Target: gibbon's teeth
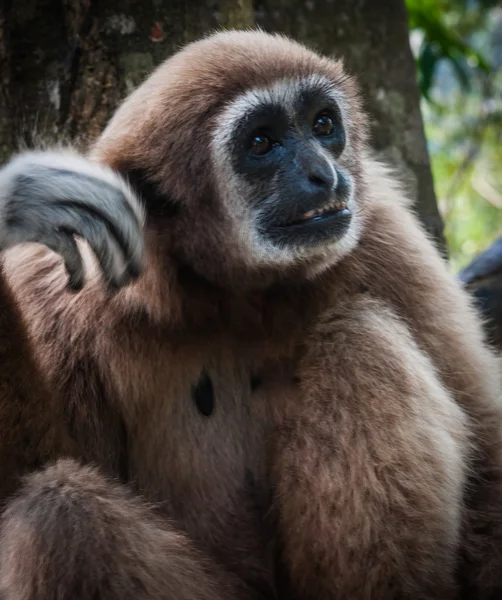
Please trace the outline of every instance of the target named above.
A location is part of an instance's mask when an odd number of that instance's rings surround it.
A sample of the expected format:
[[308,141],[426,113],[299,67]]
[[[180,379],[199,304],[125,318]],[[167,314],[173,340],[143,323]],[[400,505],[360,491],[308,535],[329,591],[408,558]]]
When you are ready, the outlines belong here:
[[346,209],[346,202],[335,200],[317,209],[314,209],[303,214],[300,218],[300,220],[308,220],[314,217],[314,216],[321,215],[327,212],[332,211],[337,211]]

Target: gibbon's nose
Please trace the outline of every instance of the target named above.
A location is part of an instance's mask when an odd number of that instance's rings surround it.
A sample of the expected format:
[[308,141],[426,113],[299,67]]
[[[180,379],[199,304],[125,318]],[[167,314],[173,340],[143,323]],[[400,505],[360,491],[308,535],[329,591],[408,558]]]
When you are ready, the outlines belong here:
[[320,188],[328,190],[332,190],[335,185],[334,169],[329,165],[327,161],[322,162],[320,161],[313,164],[311,164],[308,173],[308,180],[311,185]]
[[296,162],[299,169],[299,175],[302,180],[301,185],[305,192],[313,195],[322,194],[330,195],[336,184],[336,177],[335,170],[325,157],[309,148],[305,148],[296,155]]

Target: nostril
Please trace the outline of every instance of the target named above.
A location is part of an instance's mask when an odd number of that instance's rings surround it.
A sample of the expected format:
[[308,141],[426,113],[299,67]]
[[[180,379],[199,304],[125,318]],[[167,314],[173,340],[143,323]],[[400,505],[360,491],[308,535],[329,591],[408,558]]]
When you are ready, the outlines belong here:
[[320,187],[324,187],[326,186],[328,182],[320,177],[315,175],[310,175],[309,178],[309,182],[314,185]]

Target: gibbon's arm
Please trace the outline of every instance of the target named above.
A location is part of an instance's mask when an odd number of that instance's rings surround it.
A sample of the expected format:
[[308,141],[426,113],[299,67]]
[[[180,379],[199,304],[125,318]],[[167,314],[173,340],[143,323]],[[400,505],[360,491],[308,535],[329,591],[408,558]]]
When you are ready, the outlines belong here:
[[36,365],[25,327],[11,291],[0,267],[0,505],[19,485],[21,476],[41,466],[47,461],[71,449],[63,441],[64,429],[58,411],[53,410],[52,397],[49,393],[45,381]]
[[460,529],[462,488],[465,482],[461,447],[465,447],[465,431],[463,413],[437,379],[430,361],[419,349],[406,328],[381,301],[355,297],[345,306],[326,314],[311,337],[300,375],[302,394],[300,402],[286,410],[287,418],[281,427],[273,471],[278,501],[280,535],[284,566],[299,597],[311,600],[385,598],[443,599],[452,597],[455,558],[453,550]]
[[[141,271],[143,253],[142,210],[138,201],[123,180],[110,170],[69,152],[29,152],[15,157],[0,170],[0,251],[24,242],[40,242],[62,256],[69,276],[69,286],[76,290],[84,285],[83,263],[73,236],[78,235],[86,239],[95,252],[108,285],[113,288],[119,287]],[[0,266],[0,502],[19,485],[20,476],[63,454],[72,454],[61,416],[62,410],[55,403],[55,399],[37,365],[20,309]]]

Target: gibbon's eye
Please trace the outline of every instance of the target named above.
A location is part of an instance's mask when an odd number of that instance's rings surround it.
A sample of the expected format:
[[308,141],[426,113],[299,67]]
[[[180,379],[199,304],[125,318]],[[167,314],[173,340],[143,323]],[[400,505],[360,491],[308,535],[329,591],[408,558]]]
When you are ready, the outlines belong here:
[[326,137],[332,134],[334,129],[334,125],[332,117],[327,113],[320,113],[316,118],[314,122],[312,132],[317,137]]
[[273,141],[267,136],[263,134],[257,134],[252,137],[250,144],[250,152],[255,155],[259,156],[269,153],[273,146]]

